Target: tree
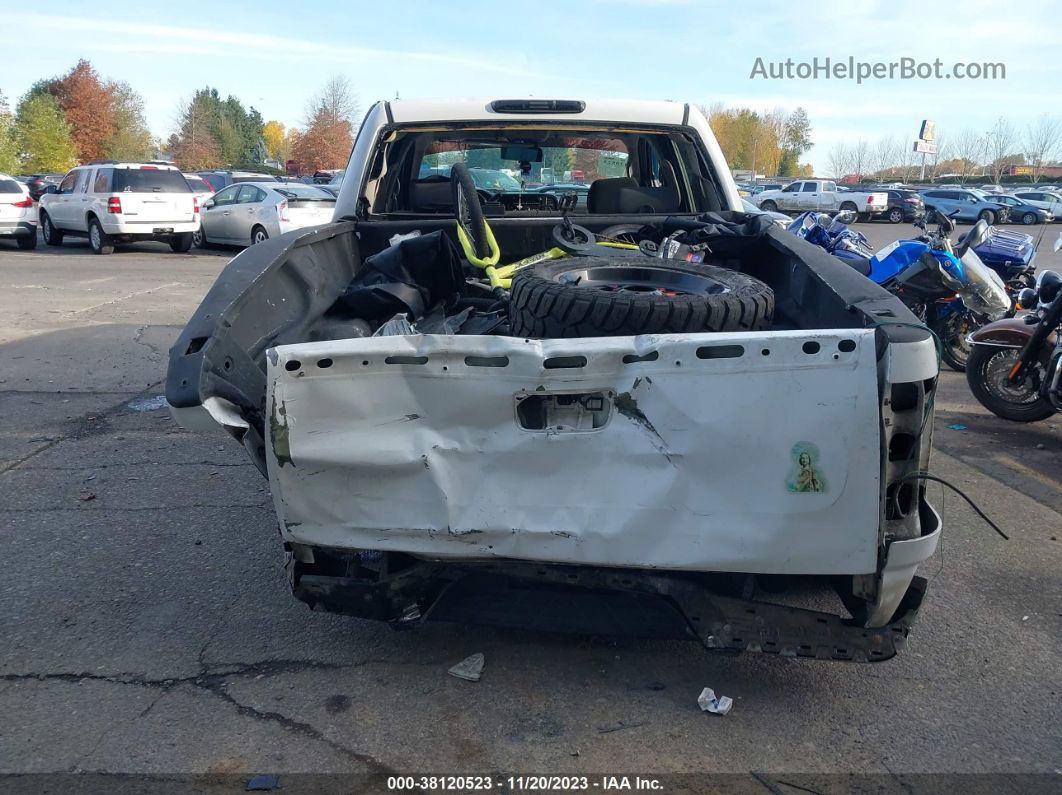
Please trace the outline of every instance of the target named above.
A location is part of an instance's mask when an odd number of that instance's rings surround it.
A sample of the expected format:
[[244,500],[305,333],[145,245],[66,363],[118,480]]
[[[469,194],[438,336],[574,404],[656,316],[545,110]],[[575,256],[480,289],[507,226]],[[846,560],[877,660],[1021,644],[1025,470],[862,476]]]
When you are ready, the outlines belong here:
[[802,107],[798,107],[785,119],[780,138],[782,149],[778,172],[780,176],[797,176],[799,157],[812,147],[810,121],[806,112]]
[[1014,127],[1010,121],[1000,116],[992,130],[987,133],[986,158],[990,166],[993,182],[998,184],[1003,172],[1014,160],[1015,136]]
[[151,134],[145,119],[143,98],[126,82],[111,81],[105,85],[111,99],[113,131],[110,137],[104,143],[105,156],[110,159],[132,161],[147,160],[152,156],[154,147]]
[[18,148],[15,137],[15,122],[4,95],[0,91],[0,172],[12,173],[18,171]]
[[886,179],[889,171],[895,166],[899,159],[899,145],[896,138],[891,134],[878,140],[874,147],[871,161],[876,177],[880,180]]
[[1059,144],[1062,133],[1062,121],[1058,118],[1042,114],[1035,123],[1027,126],[1024,138],[1024,147],[1027,160],[1034,167],[1033,176],[1033,183],[1038,182],[1042,173],[1045,163],[1049,160]]
[[353,124],[359,111],[359,101],[348,78],[341,75],[333,75],[318,94],[311,100],[307,108],[307,128],[312,120],[322,118],[329,124],[337,124],[343,120]]
[[852,160],[852,154],[848,147],[841,143],[833,145],[830,150],[827,156],[827,167],[829,171],[829,176],[835,179],[839,179],[850,173]]
[[16,141],[21,155],[22,169],[28,172],[65,172],[77,163],[77,154],[71,135],[71,128],[55,98],[47,93],[33,96],[20,103],[16,123]]
[[71,135],[78,156],[83,162],[106,157],[105,144],[114,134],[112,95],[107,89],[90,63],[82,58],[68,73],[52,83],[49,90],[55,97],[71,128]]
[[867,142],[860,138],[852,147],[850,151],[851,157],[851,169],[858,179],[862,179],[865,172],[869,169],[870,159],[869,148]]
[[179,115],[179,132],[171,136],[169,147],[175,162],[182,170],[190,171],[217,168],[223,165],[219,144],[211,130],[214,109],[209,96],[200,90],[182,108]]
[[294,127],[289,127],[285,135],[285,147],[284,151],[286,158],[282,163],[282,167],[286,167],[287,160],[294,159],[295,148],[302,134],[298,128]]
[[[346,164],[353,142],[353,118],[358,110],[358,102],[347,79],[340,76],[332,76],[318,95],[312,99],[307,109],[306,129],[299,137],[294,147],[294,157],[301,171],[309,173],[319,170],[341,168]],[[473,152],[469,152],[469,161],[471,165]]]
[[961,183],[965,183],[968,176],[975,174],[983,154],[984,141],[976,132],[969,128],[964,128],[954,138],[952,144],[952,152],[958,165],[957,173],[959,174]]
[[282,163],[288,158],[285,154],[286,139],[285,136],[285,125],[276,120],[272,120],[265,123],[262,136],[265,142],[267,153],[269,157]]
[[731,168],[775,173],[781,168],[782,152],[778,131],[784,127],[777,113],[761,115],[748,108],[726,109],[721,105],[716,105],[706,110],[710,125]]

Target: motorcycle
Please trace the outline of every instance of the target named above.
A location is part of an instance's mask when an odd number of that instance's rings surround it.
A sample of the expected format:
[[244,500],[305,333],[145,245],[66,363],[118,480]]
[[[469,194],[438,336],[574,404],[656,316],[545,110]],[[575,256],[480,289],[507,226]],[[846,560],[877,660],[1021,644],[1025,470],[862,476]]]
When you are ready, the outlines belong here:
[[975,249],[977,254],[984,264],[993,269],[1002,279],[1008,291],[1013,297],[1022,289],[1033,286],[1035,281],[1035,267],[1033,263],[1038,242],[1032,235],[990,227],[989,237]]
[[952,218],[937,213],[937,231],[929,231],[924,216],[914,222],[923,232],[917,239],[895,241],[875,254],[870,251],[865,236],[847,228],[854,214],[841,212],[826,226],[824,216],[814,213],[804,213],[789,227],[791,231],[843,259],[865,275],[899,297],[940,338],[942,359],[955,370],[964,371],[970,350],[967,336],[974,328],[1012,313],[1012,302],[1002,279],[982,262],[976,250],[990,238],[992,230],[981,220],[953,247],[948,235],[956,228]]
[[[1017,300],[1021,308],[1032,309],[1031,313],[1022,317],[1001,319],[972,332],[970,339],[973,348],[968,361],[967,380],[973,394],[984,407],[1001,418],[1019,422],[1030,422],[1044,419],[1062,410],[1062,279],[1057,272],[1047,270],[1038,274],[1034,288],[1023,289]],[[1062,235],[1054,246],[1056,253],[1062,246]]]

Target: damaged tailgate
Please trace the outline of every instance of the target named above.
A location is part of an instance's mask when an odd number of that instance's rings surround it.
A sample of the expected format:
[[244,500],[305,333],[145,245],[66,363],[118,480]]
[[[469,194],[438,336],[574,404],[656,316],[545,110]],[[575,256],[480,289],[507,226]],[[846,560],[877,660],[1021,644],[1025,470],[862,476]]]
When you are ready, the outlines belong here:
[[267,377],[267,468],[285,540],[311,546],[397,551],[434,559],[508,558],[608,566],[792,574],[856,574],[876,571],[879,542],[880,459],[879,400],[873,330],[717,333],[581,339],[531,340],[498,336],[396,336],[285,345],[270,350]]

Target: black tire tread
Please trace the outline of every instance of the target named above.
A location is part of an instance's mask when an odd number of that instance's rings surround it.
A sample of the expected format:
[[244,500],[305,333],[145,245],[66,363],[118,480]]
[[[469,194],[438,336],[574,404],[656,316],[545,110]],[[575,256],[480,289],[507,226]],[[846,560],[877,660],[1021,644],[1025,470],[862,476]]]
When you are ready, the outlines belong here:
[[451,178],[454,212],[456,216],[460,211],[458,201],[458,185],[466,198],[470,216],[468,220],[470,228],[466,230],[471,240],[475,254],[479,258],[486,258],[490,253],[490,247],[486,235],[486,221],[477,189],[467,166],[463,163],[455,163],[451,168]]
[[760,330],[770,326],[774,311],[774,293],[766,284],[743,273],[710,265],[666,262],[655,265],[706,275],[731,285],[731,293],[668,297],[649,294],[618,293],[590,290],[556,281],[556,276],[566,270],[588,267],[587,258],[614,266],[617,261],[594,257],[543,262],[517,273],[513,281],[509,308],[511,332],[514,336],[533,338],[568,338],[670,333],[693,333],[719,331]]
[[987,389],[983,382],[983,371],[994,352],[989,346],[975,345],[966,363],[966,375],[968,384],[974,397],[986,408],[1000,418],[1018,422],[1031,422],[1045,419],[1053,415],[1055,411],[1049,400],[1041,396],[1034,402],[1023,407],[1001,400]]

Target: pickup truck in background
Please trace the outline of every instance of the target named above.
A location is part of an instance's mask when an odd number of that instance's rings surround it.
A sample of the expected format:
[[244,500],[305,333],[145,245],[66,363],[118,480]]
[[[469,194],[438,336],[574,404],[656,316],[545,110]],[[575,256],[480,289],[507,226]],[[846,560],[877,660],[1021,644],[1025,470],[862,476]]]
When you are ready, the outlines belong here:
[[857,191],[839,190],[835,182],[826,180],[800,180],[792,183],[778,190],[766,190],[752,196],[750,201],[763,210],[771,212],[780,211],[790,213],[798,213],[808,211],[834,211],[849,210],[855,212],[860,220],[867,220],[877,214],[885,212],[888,206],[888,197],[886,192],[876,192],[870,193]]
[[[313,608],[410,627],[425,620],[532,626],[542,630],[690,638],[713,650],[744,650],[830,660],[880,661],[894,656],[911,628],[926,587],[915,569],[935,551],[943,527],[921,481],[929,465],[938,359],[931,336],[899,299],[820,249],[743,209],[728,167],[704,115],[692,103],[533,99],[384,100],[370,107],[355,142],[331,223],[282,234],[245,250],[229,262],[170,352],[166,397],[182,426],[224,428],[269,480],[293,594]],[[589,194],[562,216],[553,205],[503,202],[471,180],[469,162],[532,172],[554,162],[582,164]],[[637,241],[658,227],[704,233],[696,250],[674,239]],[[511,286],[484,281],[492,261],[512,271]],[[843,196],[831,189],[786,192],[822,201]],[[839,599],[819,602],[817,585],[834,587]]]

